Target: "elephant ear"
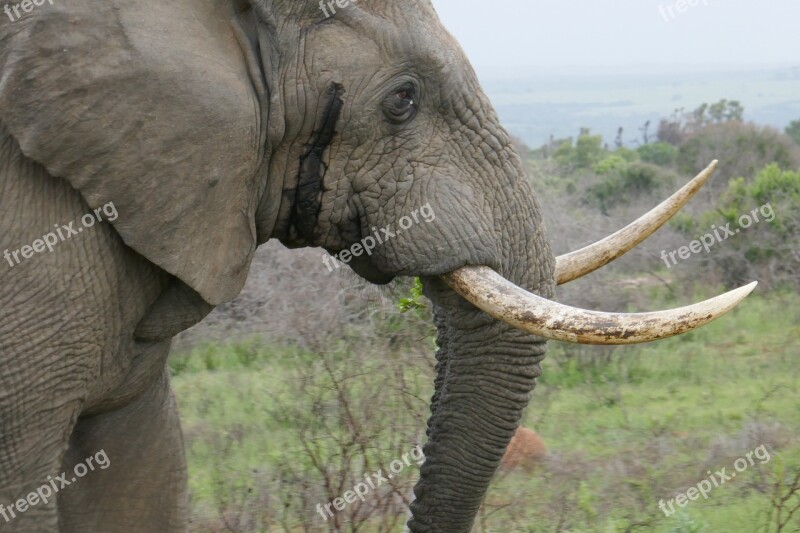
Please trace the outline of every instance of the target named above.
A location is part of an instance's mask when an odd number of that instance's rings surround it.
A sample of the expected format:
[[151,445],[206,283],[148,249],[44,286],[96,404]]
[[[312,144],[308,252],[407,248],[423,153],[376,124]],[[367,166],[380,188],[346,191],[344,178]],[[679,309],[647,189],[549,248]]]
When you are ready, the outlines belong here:
[[16,22],[3,21],[0,30],[0,121],[17,140],[24,154],[44,166],[51,175],[68,180],[93,209],[112,201],[119,214],[113,225],[126,244],[197,291],[208,302],[215,305],[233,298],[242,289],[256,245],[255,212],[261,190],[256,180],[263,151],[260,100],[254,88],[261,82],[250,76],[251,57],[244,46],[234,2],[217,0],[83,1],[60,0],[39,5]]

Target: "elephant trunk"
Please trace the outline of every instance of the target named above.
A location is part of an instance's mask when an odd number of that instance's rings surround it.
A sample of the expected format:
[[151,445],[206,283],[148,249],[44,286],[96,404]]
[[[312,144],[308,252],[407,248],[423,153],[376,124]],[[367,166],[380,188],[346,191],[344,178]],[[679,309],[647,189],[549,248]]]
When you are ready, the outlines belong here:
[[[554,258],[544,234],[539,207],[524,179],[509,179],[513,189],[495,202],[504,209],[497,217],[506,221],[497,231],[498,255],[436,276],[423,278],[425,293],[433,303],[439,345],[425,456],[408,526],[413,533],[469,532],[490,482],[519,423],[523,409],[527,406],[545,351],[545,339],[588,344],[627,344],[650,341],[693,330],[727,313],[755,289],[755,282],[702,303],[670,310],[646,313],[605,313],[574,308],[553,301],[556,282],[565,283],[603,266],[641,242],[680,209],[707,181],[717,165],[715,161],[692,181],[642,218],[606,239],[568,255]],[[524,175],[517,158],[509,158],[519,177]],[[512,199],[531,199],[516,204]]]
[[424,448],[426,460],[421,469],[421,478],[415,489],[416,500],[411,507],[413,517],[408,524],[411,532],[469,532],[488,486],[519,423],[523,409],[528,404],[545,351],[545,340],[517,330],[486,315],[462,300],[438,278],[425,279],[426,293],[434,303],[434,313],[438,334],[437,373],[428,428],[428,442]]

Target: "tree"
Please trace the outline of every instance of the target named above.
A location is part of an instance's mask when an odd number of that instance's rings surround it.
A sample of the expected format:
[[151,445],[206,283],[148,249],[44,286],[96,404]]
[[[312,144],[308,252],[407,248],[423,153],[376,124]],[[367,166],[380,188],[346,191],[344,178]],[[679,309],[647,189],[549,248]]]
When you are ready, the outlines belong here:
[[637,149],[642,161],[660,166],[667,167],[673,165],[677,157],[678,149],[672,145],[662,141],[655,143],[641,146]]
[[795,141],[796,143],[800,144],[800,119],[794,121],[789,124],[785,130],[785,133]]
[[652,121],[648,120],[645,123],[639,130],[642,134],[643,144],[645,145],[649,144],[649,129],[651,122]]
[[718,102],[709,106],[708,111],[712,122],[717,124],[730,121],[742,121],[743,117],[744,109],[739,101],[729,101],[723,99]]
[[578,168],[590,168],[601,160],[603,156],[602,135],[591,135],[590,128],[581,128],[580,134],[576,142],[576,163]]
[[685,113],[683,109],[676,109],[670,118],[661,118],[657,132],[657,140],[660,142],[664,142],[676,146],[680,144],[683,138],[683,118]]
[[800,147],[789,138],[773,128],[735,121],[729,121],[721,124],[710,124],[701,129],[686,136],[679,147],[677,166],[681,173],[690,174],[700,168],[704,168],[711,160],[717,159],[723,162],[715,180],[707,189],[715,190],[718,185],[724,185],[727,179],[740,176],[752,177],[761,169],[769,163],[776,163],[785,169],[800,169]]
[[676,146],[681,144],[685,138],[711,125],[743,121],[744,108],[739,101],[723,99],[713,104],[704,103],[691,112],[685,112],[683,108],[676,109],[671,117],[660,120],[657,136],[659,141],[668,143]]

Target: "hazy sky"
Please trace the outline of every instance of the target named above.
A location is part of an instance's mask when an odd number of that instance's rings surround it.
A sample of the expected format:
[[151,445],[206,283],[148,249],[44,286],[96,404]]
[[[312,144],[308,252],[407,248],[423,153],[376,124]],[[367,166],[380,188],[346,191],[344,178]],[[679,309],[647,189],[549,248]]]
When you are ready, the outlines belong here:
[[[432,0],[446,26],[456,36],[479,72],[493,66],[503,67],[525,65],[552,66],[575,65],[677,65],[721,64],[730,66],[783,65],[800,65],[800,0],[685,0],[698,4],[679,13],[676,0]],[[667,10],[671,5],[674,19]]]

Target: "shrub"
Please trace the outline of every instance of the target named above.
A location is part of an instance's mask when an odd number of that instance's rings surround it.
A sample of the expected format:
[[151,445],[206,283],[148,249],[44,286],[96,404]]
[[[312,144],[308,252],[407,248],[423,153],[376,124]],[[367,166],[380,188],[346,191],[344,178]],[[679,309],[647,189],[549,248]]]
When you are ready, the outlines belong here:
[[[734,286],[756,278],[768,285],[787,282],[796,286],[800,283],[800,256],[796,254],[797,236],[800,232],[800,171],[785,171],[776,164],[769,164],[748,181],[742,177],[730,180],[727,189],[721,198],[718,207],[701,215],[698,223],[691,223],[682,217],[672,226],[695,238],[710,232],[712,227],[728,225],[737,234],[717,244],[714,252],[707,256],[714,268],[722,273],[724,283],[728,286]],[[744,216],[755,219],[750,227],[743,227],[740,222]]]
[[664,184],[673,180],[655,166],[645,163],[634,163],[627,166],[622,173],[623,185],[624,192],[638,194],[652,192],[658,189]]
[[640,146],[637,151],[642,161],[656,165],[665,167],[672,166],[676,160],[678,151],[677,148],[666,142],[658,142],[656,143]]
[[683,173],[691,174],[704,167],[712,160],[717,159],[721,161],[716,182],[725,185],[730,178],[741,176],[753,176],[768,164],[776,163],[782,168],[800,168],[800,148],[787,137],[773,128],[735,122],[706,126],[690,136],[680,145],[677,162],[678,169]]
[[617,205],[625,203],[636,197],[658,191],[665,185],[671,185],[674,181],[674,175],[665,171],[659,167],[643,162],[627,163],[621,158],[611,155],[594,167],[599,179],[587,189],[584,201],[599,208],[604,214],[608,214],[608,210]]
[[578,137],[574,144],[572,138],[557,140],[552,140],[551,144],[554,157],[561,167],[569,171],[576,169],[587,169],[591,168],[601,160],[606,152],[603,147],[602,135],[592,135],[588,128],[582,128]]
[[615,172],[622,172],[628,165],[628,161],[616,154],[612,154],[601,161],[594,166],[594,172],[599,175],[606,175]]
[[595,164],[600,161],[603,155],[602,139],[602,135],[591,135],[589,128],[583,128],[577,140],[575,149],[576,163],[579,168],[590,168]]

